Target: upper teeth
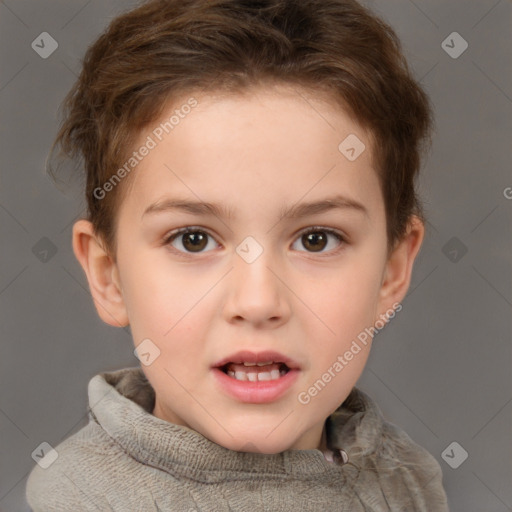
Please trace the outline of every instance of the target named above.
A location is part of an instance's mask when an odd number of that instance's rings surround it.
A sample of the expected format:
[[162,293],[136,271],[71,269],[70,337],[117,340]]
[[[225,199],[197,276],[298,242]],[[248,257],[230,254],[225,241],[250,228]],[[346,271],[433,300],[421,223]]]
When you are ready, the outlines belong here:
[[270,362],[257,363],[255,363],[243,362],[244,367],[245,366],[262,366],[266,365],[273,364],[273,361],[268,361]]
[[278,379],[282,376],[287,375],[285,370],[280,371],[275,369],[270,372],[256,372],[234,371],[228,370],[227,374],[231,377],[235,378],[236,380],[256,382],[259,381],[263,381],[274,380]]

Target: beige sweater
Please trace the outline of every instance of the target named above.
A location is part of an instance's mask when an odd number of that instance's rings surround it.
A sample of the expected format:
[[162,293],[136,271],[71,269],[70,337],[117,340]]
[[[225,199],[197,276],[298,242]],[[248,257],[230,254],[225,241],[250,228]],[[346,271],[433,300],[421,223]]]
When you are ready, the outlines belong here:
[[46,470],[36,464],[27,481],[27,499],[34,512],[71,511],[161,512],[165,511],[202,512],[264,512],[344,511],[443,512],[448,510],[440,466],[428,452],[413,442],[408,435],[392,424],[384,421],[378,408],[366,394],[355,388],[341,406],[326,420],[327,446],[334,452],[334,460],[319,450],[289,450],[275,455],[232,451],[213,442],[191,429],[164,421],[152,415],[154,392],[139,368],[128,369],[96,375],[89,383],[89,424],[54,448],[59,456]]

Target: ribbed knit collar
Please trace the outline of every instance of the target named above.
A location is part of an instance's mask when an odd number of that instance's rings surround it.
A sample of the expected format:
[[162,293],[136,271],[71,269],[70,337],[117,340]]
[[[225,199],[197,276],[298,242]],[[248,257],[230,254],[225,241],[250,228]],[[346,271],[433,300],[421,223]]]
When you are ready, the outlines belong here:
[[[325,460],[324,454],[319,449],[299,450],[288,450],[275,454],[233,451],[211,441],[192,429],[165,421],[152,415],[154,400],[154,391],[140,368],[126,368],[118,371],[101,373],[90,380],[88,389],[89,397],[89,407],[92,417],[115,442],[130,456],[143,464],[202,482],[224,481],[228,478],[235,480],[248,480],[256,478],[284,478],[291,477],[305,479],[322,476],[335,479],[339,477],[342,466]],[[378,447],[381,440],[383,420],[379,409],[365,393],[354,387],[349,396],[326,421],[327,446],[329,450],[345,450],[350,462],[358,464]]]

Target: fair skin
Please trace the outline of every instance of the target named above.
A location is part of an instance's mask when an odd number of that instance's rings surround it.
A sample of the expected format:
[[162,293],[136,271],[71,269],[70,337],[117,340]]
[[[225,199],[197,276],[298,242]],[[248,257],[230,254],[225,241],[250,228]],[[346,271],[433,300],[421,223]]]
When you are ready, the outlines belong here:
[[[156,393],[154,416],[192,429],[228,449],[241,450],[250,442],[252,452],[277,453],[289,449],[324,449],[323,428],[325,419],[344,401],[362,373],[369,354],[370,342],[306,405],[297,400],[298,394],[308,390],[366,328],[403,299],[409,286],[413,264],[424,237],[424,225],[413,216],[407,233],[388,258],[383,197],[371,159],[371,142],[364,130],[339,108],[301,90],[283,87],[254,90],[250,96],[194,95],[200,104],[141,161],[130,177],[133,182],[119,209],[116,259],[110,258],[87,220],[76,221],[73,230],[73,249],[87,276],[98,314],[106,323],[116,326],[130,325],[135,345],[148,338],[161,350],[152,365],[142,367]],[[301,363],[298,379],[279,400],[265,404],[243,403],[221,391],[212,373],[211,364],[242,349],[279,351]],[[217,203],[233,210],[232,218],[174,210],[143,215],[149,205],[168,198]],[[280,210],[300,203],[321,201],[339,194],[363,206],[364,210],[348,207],[279,220]],[[367,148],[355,161],[349,161],[337,147],[350,134],[356,134]],[[184,234],[165,244],[170,234],[189,225],[207,236],[198,253]],[[235,250],[250,235],[264,250],[256,260],[248,264]],[[326,243],[310,245],[303,232],[318,225]],[[156,122],[140,135],[141,144],[160,121]],[[162,118],[168,119],[176,107],[185,101],[173,103]],[[325,229],[335,230],[346,239],[340,242]]]

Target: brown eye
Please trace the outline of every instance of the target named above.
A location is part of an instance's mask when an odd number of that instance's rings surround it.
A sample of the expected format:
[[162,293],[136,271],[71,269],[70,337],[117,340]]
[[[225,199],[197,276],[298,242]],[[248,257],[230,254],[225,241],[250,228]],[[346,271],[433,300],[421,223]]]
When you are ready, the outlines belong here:
[[[300,245],[306,249],[306,252],[317,253],[325,253],[334,252],[344,244],[345,240],[343,236],[334,230],[323,228],[314,228],[307,231],[302,233],[302,234],[296,243],[300,242]],[[335,239],[334,246],[330,240]],[[327,246],[329,248],[325,250]]]
[[196,229],[187,228],[178,231],[170,235],[165,241],[165,245],[170,245],[180,253],[195,253],[208,252],[204,250],[208,247],[208,243],[213,243],[214,248],[216,245],[212,237],[206,232]]
[[309,250],[316,252],[323,250],[327,244],[327,238],[324,233],[320,232],[311,232],[302,236],[302,240],[303,246]]
[[182,242],[184,247],[188,250],[193,252],[197,252],[202,250],[206,247],[207,243],[207,234],[200,232],[192,232],[190,233],[186,233],[182,235]]

